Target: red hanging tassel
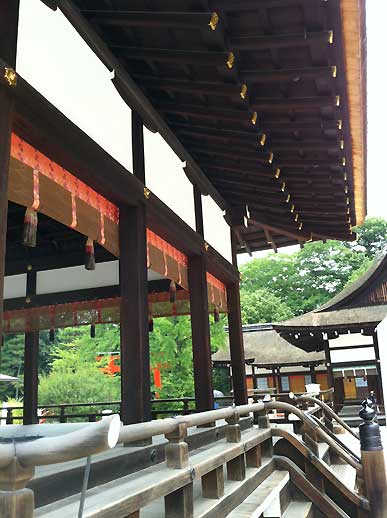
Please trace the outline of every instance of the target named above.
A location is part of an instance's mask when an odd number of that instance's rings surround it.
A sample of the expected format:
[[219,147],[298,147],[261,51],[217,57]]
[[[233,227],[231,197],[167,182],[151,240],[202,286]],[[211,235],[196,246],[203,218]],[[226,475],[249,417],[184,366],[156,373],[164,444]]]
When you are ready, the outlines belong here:
[[52,327],[49,331],[49,340],[52,344],[55,340],[55,331]]
[[152,308],[152,304],[149,304],[148,315],[148,326],[149,332],[153,332],[154,328],[153,313]]
[[27,208],[25,213],[24,222],[23,234],[22,241],[23,245],[29,247],[36,247],[36,242],[38,219],[37,212],[31,208]]
[[88,270],[95,270],[95,256],[93,239],[92,238],[88,238],[86,242],[85,251],[85,269]]
[[176,301],[176,283],[172,280],[170,281],[169,292],[170,302],[173,303],[177,302]]
[[92,325],[91,323],[90,330],[90,336],[91,338],[95,338],[96,334],[96,327],[94,323]]
[[214,305],[213,316],[214,314],[214,322],[217,323],[221,320],[220,319],[219,309],[217,305]]

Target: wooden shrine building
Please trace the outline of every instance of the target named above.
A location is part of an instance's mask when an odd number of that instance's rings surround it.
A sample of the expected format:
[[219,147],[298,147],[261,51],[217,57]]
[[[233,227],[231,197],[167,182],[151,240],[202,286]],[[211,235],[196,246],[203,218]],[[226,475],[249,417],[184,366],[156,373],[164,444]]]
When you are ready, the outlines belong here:
[[[88,324],[93,332],[98,323],[114,322],[121,326],[122,419],[126,424],[150,419],[149,329],[157,316],[189,314],[191,318],[196,407],[199,412],[213,408],[209,314],[227,311],[235,403],[243,405],[247,397],[236,254],[321,239],[355,240],[351,227],[362,224],[366,213],[365,33],[364,4],[356,0],[207,0],[137,1],[103,0],[20,0],[0,1],[0,309],[1,333],[25,333],[24,422],[37,421],[39,331]],[[312,347],[323,347],[323,338]]]
[[[306,384],[319,383],[321,390],[326,390],[328,386],[324,352],[306,352],[285,340],[274,329],[272,324],[250,324],[242,326],[246,369],[246,382],[248,391],[256,389],[265,390],[270,388],[279,393],[291,391],[295,393],[304,392]],[[222,368],[231,370],[231,361],[229,348],[218,350],[212,357],[214,368]]]
[[378,340],[376,329],[378,325],[387,315],[387,253],[375,260],[369,269],[357,280],[318,309],[301,316],[273,325],[281,337],[307,352],[314,351],[325,351],[329,384],[335,388],[335,396],[337,404],[347,400],[361,399],[371,390],[375,391],[379,402],[383,401],[382,381],[386,383],[382,378]]

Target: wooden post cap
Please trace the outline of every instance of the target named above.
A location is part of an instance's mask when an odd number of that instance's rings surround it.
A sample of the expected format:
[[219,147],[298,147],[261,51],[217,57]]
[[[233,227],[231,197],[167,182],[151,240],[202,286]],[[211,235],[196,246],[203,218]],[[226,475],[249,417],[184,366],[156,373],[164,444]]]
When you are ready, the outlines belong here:
[[369,405],[367,400],[362,401],[362,408],[359,413],[360,418],[364,421],[359,427],[360,442],[362,451],[377,451],[383,449],[381,439],[380,429],[378,423],[374,421],[376,414],[375,410]]

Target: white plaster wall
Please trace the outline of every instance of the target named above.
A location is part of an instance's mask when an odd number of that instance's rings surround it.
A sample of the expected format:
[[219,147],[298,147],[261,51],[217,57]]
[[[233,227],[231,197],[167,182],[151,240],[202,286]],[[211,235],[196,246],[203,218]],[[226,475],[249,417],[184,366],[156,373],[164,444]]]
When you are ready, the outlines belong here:
[[375,353],[373,347],[367,347],[356,349],[344,350],[346,349],[335,350],[335,348],[342,347],[344,348],[349,346],[360,345],[366,345],[373,344],[372,337],[364,335],[360,333],[353,333],[349,334],[344,334],[340,335],[335,339],[329,341],[332,364],[344,362],[353,362],[375,360]]
[[18,275],[6,276],[4,279],[4,299],[10,299],[22,297],[26,297],[26,292],[27,274],[20,274]]
[[132,168],[131,127],[131,111],[118,94],[110,80],[110,72],[95,55],[59,10],[53,11],[48,8],[39,0],[20,0],[19,32],[17,54],[17,72],[65,115],[119,162],[131,172]]
[[230,232],[230,228],[224,219],[224,213],[210,196],[202,196],[203,215],[204,225],[204,239],[225,258],[230,262],[232,261],[231,241]]
[[[119,284],[119,260],[106,262],[97,263],[94,271],[85,270],[84,266],[79,266],[43,271],[37,273],[37,288],[36,290],[38,295],[44,294],[65,292],[80,289],[86,289],[99,287],[114,286]],[[148,280],[153,280],[162,279],[162,276],[148,269]]]
[[385,404],[387,401],[387,316],[377,327],[377,334],[379,347],[380,363],[381,373],[382,377],[383,397]]
[[186,176],[183,169],[185,165],[174,152],[161,136],[157,133],[155,134],[144,128],[145,166],[146,184],[151,191],[167,205],[184,221],[192,228],[195,229],[195,218],[193,192],[193,186]]

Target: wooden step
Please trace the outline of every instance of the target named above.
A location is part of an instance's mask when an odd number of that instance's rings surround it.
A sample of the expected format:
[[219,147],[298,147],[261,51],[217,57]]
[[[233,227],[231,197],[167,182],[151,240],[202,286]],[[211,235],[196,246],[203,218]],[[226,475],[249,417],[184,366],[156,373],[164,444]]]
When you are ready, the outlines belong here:
[[264,482],[245,499],[243,503],[236,508],[229,514],[229,518],[259,518],[262,514],[266,517],[277,517],[281,516],[280,501],[280,492],[289,482],[289,473],[285,471],[281,471],[275,470]]
[[313,514],[313,505],[311,502],[294,500],[289,505],[283,515],[282,514],[283,518],[312,518]]

